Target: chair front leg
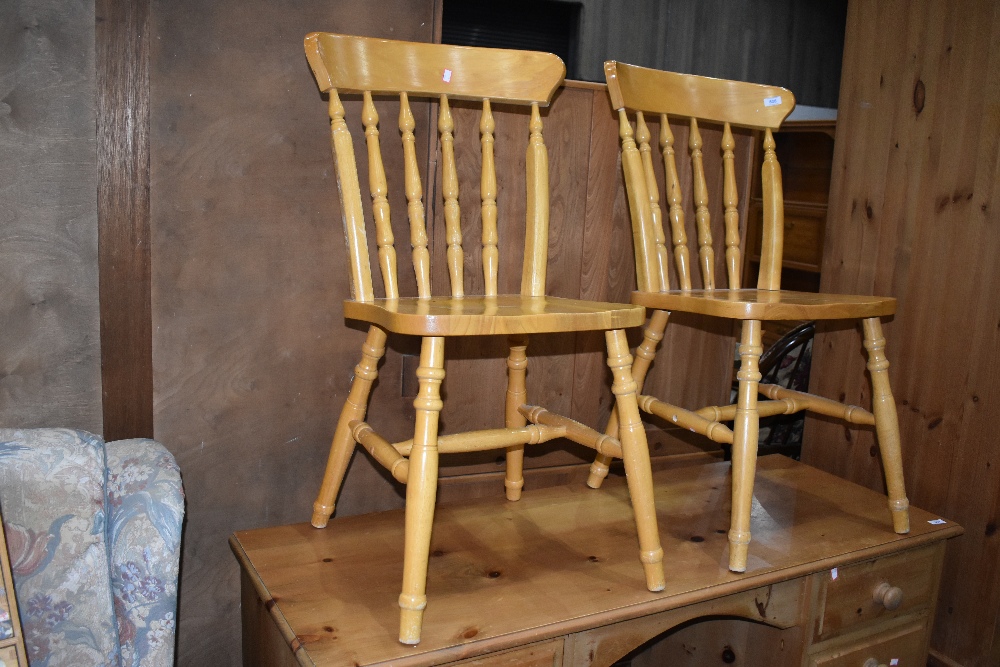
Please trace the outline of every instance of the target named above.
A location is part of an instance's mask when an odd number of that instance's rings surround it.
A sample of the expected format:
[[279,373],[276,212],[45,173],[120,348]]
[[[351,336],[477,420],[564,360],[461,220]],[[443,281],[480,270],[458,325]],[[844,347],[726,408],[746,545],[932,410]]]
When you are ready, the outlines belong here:
[[[528,421],[517,409],[527,402],[526,389],[526,370],[527,364],[526,349],[528,342],[527,336],[509,336],[510,353],[507,360],[508,374],[505,407],[505,424],[507,428],[523,428]],[[506,453],[505,491],[508,500],[517,501],[521,496],[523,485],[523,470],[524,444],[507,448]]]
[[387,335],[385,331],[375,326],[371,326],[365,342],[362,347],[362,359],[356,367],[350,391],[338,420],[320,490],[314,503],[311,523],[315,528],[324,528],[335,509],[335,500],[342,484],[346,469],[353,453],[355,444],[349,425],[351,421],[364,419],[371,388],[378,375],[377,369],[379,361],[384,354]]
[[[632,375],[637,387],[636,394],[641,393],[645,378],[651,365],[655,358],[657,347],[662,340],[670,312],[658,310],[651,315],[648,327],[645,329],[643,341],[637,348],[635,358],[632,365]],[[587,484],[591,488],[598,489],[608,474],[612,457],[598,454],[591,466]],[[619,431],[619,419],[616,406],[612,411],[605,431],[607,435],[617,439]]]
[[894,531],[901,534],[909,532],[908,500],[905,493],[899,429],[896,405],[891,392],[888,374],[889,363],[884,353],[885,342],[879,318],[871,318],[863,320],[864,336],[864,346],[868,352],[869,359],[867,367],[870,372],[873,390],[872,398],[877,438],[885,476]]
[[647,586],[650,591],[664,590],[663,552],[660,543],[657,525],[654,492],[648,447],[644,426],[641,420],[637,400],[637,385],[632,376],[631,367],[632,362],[624,330],[606,331],[606,339],[608,351],[608,364],[613,374],[612,391],[616,397],[616,405],[619,416],[619,431],[628,486],[635,516],[640,548],[640,559],[643,564]]
[[403,580],[399,603],[401,609],[399,642],[406,644],[417,644],[420,640],[423,612],[426,606],[426,579],[438,473],[438,425],[441,408],[440,387],[445,375],[443,365],[444,337],[427,337],[423,339],[417,375],[419,380],[418,395],[414,402],[416,413],[414,441],[409,457],[409,475],[406,492]]
[[734,439],[732,451],[732,506],[731,527],[728,537],[730,545],[729,570],[736,572],[745,572],[749,545],[751,539],[750,524],[758,441],[759,417],[757,406],[758,384],[761,378],[758,363],[762,350],[760,321],[745,320],[742,327],[741,343],[739,347],[740,369],[737,374],[739,384],[737,406],[734,423]]

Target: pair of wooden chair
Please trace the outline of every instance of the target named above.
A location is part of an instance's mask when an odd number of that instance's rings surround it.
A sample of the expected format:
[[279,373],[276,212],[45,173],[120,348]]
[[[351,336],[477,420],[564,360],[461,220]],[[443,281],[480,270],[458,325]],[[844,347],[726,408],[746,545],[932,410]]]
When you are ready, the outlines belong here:
[[[878,317],[892,312],[893,299],[790,294],[777,291],[781,259],[781,185],[771,134],[795,104],[790,93],[782,89],[681,75],[607,63],[609,91],[621,118],[622,158],[631,213],[639,288],[628,305],[546,297],[549,196],[547,158],[539,107],[547,105],[566,72],[561,61],[551,54],[412,43],[315,33],[306,36],[306,53],[321,90],[328,94],[334,154],[350,264],[352,299],[344,302],[345,316],[371,325],[348,397],[341,412],[312,519],[314,527],[326,526],[355,445],[360,445],[406,487],[405,540],[399,641],[417,644],[426,598],[425,584],[440,454],[501,449],[506,450],[506,495],[512,501],[521,497],[524,446],[564,437],[597,451],[588,484],[598,488],[613,457],[623,458],[636,520],[640,559],[649,591],[664,589],[663,555],[657,527],[648,449],[640,408],[733,446],[733,515],[730,568],[741,572],[746,566],[758,415],[809,409],[858,423],[877,423],[897,532],[907,529],[898,440]],[[875,389],[875,415],[806,395],[758,385],[757,360],[761,354],[760,319],[863,317]],[[738,404],[687,411],[639,394],[670,312],[676,310],[744,320]],[[526,402],[527,336],[572,331],[605,331],[615,408],[605,434]],[[445,435],[438,434],[445,341],[452,336],[508,335],[509,349],[504,428]],[[529,106],[525,167],[527,207],[520,295],[498,295],[498,247],[493,102]],[[765,254],[759,290],[739,290],[739,239],[730,124],[765,129]],[[414,439],[390,444],[365,421],[368,398],[389,333],[421,337]],[[469,99],[480,103],[482,260],[484,295],[466,296],[453,121],[448,102]],[[410,97],[437,99],[441,181],[451,296],[431,297],[428,240]],[[380,141],[375,95],[398,95],[406,199],[417,296],[401,297]],[[698,120],[724,124],[726,253],[731,289],[714,291],[713,264]],[[680,192],[667,114],[689,116],[700,259],[706,290],[692,290]],[[361,94],[371,209],[382,289],[377,297],[371,270],[358,168],[340,97],[342,93]],[[643,113],[659,113],[673,243],[681,290],[670,290],[666,245]],[[646,307],[653,312],[635,359],[630,355],[624,330],[644,324]],[[637,111],[637,130],[633,131],[625,109]],[[773,400],[757,405],[758,390]],[[736,420],[732,431],[720,421]]]

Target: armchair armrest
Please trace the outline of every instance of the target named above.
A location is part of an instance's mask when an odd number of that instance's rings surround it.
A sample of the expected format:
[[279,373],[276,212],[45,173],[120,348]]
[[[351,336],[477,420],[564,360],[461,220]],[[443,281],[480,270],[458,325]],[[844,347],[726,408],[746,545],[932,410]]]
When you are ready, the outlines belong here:
[[184,498],[178,466],[169,451],[159,443],[145,438],[107,443],[107,476],[108,540],[111,562],[111,581],[123,666],[141,665],[170,667],[173,663],[177,605],[177,587],[181,534],[184,512]]

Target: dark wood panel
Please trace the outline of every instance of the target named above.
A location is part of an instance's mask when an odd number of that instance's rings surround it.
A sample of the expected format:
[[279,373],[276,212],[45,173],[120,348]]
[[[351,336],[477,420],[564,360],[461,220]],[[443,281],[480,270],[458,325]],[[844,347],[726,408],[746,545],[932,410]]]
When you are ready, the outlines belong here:
[[[1000,449],[994,418],[1000,404],[1000,300],[1000,269],[995,252],[1000,242],[998,168],[1000,133],[996,112],[1000,97],[1000,8],[993,2],[969,0],[947,3],[878,1],[852,3],[849,17],[822,280],[823,291],[887,294],[899,298],[898,314],[885,326],[891,379],[899,412],[908,496],[911,502],[964,524],[967,534],[949,547],[932,645],[936,652],[960,665],[996,664],[1000,601],[1000,539],[995,530],[1000,507],[1000,470],[996,464]],[[880,490],[883,479],[871,430],[847,430],[831,421],[808,419],[803,460]],[[871,398],[859,333],[849,326],[833,325],[818,335],[814,352],[812,390],[866,406]]]
[[97,156],[98,252],[100,284],[100,330],[104,434],[107,440],[153,436],[152,324],[150,299],[149,164],[149,0],[96,0]]
[[0,331],[0,419],[5,425],[22,427],[67,426],[101,433],[102,425],[98,298],[95,102],[94,6],[88,1],[32,2],[18,0],[0,3],[0,203],[0,313],[4,324]]
[[[325,30],[430,42],[435,21],[433,2],[382,2],[376,12],[368,2],[325,3],[153,1],[150,33],[152,301],[155,433],[178,456],[188,501],[182,572],[178,663],[188,665],[240,665],[238,570],[225,541],[235,529],[308,520],[337,415],[359,356],[364,333],[344,325],[340,302],[348,293],[342,230],[329,139],[327,111],[303,56],[302,39],[308,31]],[[362,453],[354,459],[338,510],[347,514],[401,506],[396,490]],[[404,437],[413,410],[400,397],[400,353],[392,349],[383,365],[372,409],[384,415],[387,435]],[[358,119],[360,104],[351,99],[347,113]],[[385,115],[387,128],[396,120]]]

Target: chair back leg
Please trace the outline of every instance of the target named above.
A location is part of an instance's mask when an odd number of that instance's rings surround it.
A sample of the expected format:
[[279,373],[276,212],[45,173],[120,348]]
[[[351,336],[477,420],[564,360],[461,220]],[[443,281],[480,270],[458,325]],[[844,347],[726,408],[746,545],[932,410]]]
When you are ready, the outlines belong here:
[[608,364],[613,374],[612,392],[615,396],[619,422],[618,427],[628,487],[634,510],[640,547],[640,559],[643,564],[647,586],[650,591],[661,591],[666,587],[662,562],[663,555],[657,527],[653,485],[647,440],[637,401],[637,385],[631,373],[632,360],[624,330],[606,331],[606,339],[608,351]]
[[870,372],[873,391],[872,399],[877,439],[885,476],[894,531],[900,534],[909,533],[908,499],[905,494],[897,410],[891,391],[888,374],[889,363],[884,353],[885,342],[879,318],[868,318],[863,321],[864,337],[864,344],[869,356],[867,367]]
[[378,375],[377,366],[385,351],[386,332],[378,327],[372,326],[362,347],[362,359],[356,367],[354,377],[348,397],[345,402],[338,420],[320,490],[314,503],[311,523],[314,527],[321,528],[325,527],[335,508],[335,502],[355,446],[355,442],[350,424],[354,421],[363,421],[367,410],[367,405],[372,386]]

